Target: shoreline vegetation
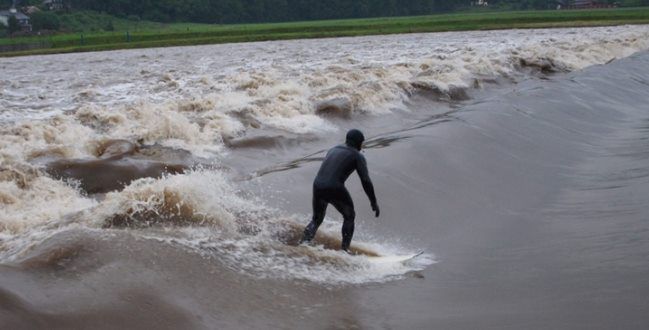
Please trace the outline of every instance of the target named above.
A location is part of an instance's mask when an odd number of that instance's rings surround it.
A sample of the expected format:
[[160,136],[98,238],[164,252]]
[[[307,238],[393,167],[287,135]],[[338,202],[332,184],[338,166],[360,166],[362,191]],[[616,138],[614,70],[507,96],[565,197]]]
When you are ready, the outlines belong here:
[[32,36],[8,38],[0,38],[0,57],[115,50],[124,49],[181,46],[244,42],[316,38],[344,37],[408,33],[482,30],[604,26],[631,24],[649,24],[649,7],[629,8],[574,10],[515,11],[507,12],[473,12],[404,17],[329,20],[280,23],[238,24],[227,25],[190,23],[173,23],[167,24],[142,21],[130,22],[125,19],[115,19],[115,30],[108,32],[93,32],[58,34],[47,36]]

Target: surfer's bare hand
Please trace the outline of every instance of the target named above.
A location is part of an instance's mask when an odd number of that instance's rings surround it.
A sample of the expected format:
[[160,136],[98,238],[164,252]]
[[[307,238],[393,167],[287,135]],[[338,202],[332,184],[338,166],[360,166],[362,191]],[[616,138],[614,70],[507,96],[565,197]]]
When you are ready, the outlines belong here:
[[379,217],[380,213],[380,210],[377,204],[372,204],[371,206],[373,211],[375,212],[375,216],[378,217]]

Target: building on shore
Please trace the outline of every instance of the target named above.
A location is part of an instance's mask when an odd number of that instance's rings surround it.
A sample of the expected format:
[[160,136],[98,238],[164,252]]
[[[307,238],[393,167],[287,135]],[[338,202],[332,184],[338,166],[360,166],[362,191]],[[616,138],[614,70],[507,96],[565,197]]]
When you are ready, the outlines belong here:
[[21,30],[23,31],[32,32],[32,27],[29,16],[26,15],[16,10],[14,6],[8,10],[0,11],[0,24],[7,26],[9,26],[9,20],[11,16],[15,17]]
[[63,1],[64,0],[44,0],[42,3],[43,7],[51,11],[59,11],[65,9],[66,7]]

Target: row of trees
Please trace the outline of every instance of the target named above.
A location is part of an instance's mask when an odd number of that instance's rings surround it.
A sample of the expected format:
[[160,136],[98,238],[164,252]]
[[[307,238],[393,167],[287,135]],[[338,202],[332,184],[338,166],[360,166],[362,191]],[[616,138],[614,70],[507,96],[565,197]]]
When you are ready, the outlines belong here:
[[[472,0],[141,0],[137,1],[127,0],[64,0],[65,7],[77,10],[92,10],[124,18],[166,22],[240,23],[291,21],[325,19],[419,15],[446,12],[469,7]],[[489,0],[489,7],[514,10],[519,9],[551,9],[556,7],[558,0]],[[45,29],[56,30],[61,25],[55,16],[45,13],[33,15],[32,20],[35,29]],[[602,2],[641,5],[649,5],[649,0],[598,0]],[[22,0],[21,5],[42,3],[42,0]]]
[[[452,11],[470,6],[471,0],[141,0],[137,1],[125,0],[66,0],[74,9],[87,9],[103,12],[122,17],[135,17],[146,20],[166,22],[178,22],[231,23],[293,21],[321,19],[419,15]],[[492,8],[513,9],[555,9],[559,0],[492,0],[488,2]],[[649,0],[599,0],[599,2],[628,4],[649,5]]]
[[69,0],[73,8],[100,11],[123,17],[136,16],[142,19],[165,22],[180,21],[215,23],[268,22],[342,18],[350,18],[407,15],[419,15],[449,11],[469,5],[469,0],[142,0],[138,1],[122,0]]
[[59,16],[54,13],[45,11],[36,12],[30,17],[33,30],[35,31],[46,30],[50,30],[54,31],[59,29],[61,25],[60,21]]

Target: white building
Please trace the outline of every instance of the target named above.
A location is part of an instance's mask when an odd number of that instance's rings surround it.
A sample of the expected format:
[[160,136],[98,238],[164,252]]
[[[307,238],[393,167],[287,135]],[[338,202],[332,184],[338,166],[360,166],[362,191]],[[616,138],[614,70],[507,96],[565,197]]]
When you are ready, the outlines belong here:
[[8,26],[10,17],[14,16],[17,20],[19,25],[23,31],[31,31],[32,29],[29,16],[17,11],[15,8],[11,8],[10,10],[0,11],[0,24],[3,24],[4,26]]
[[64,0],[46,0],[42,2],[42,5],[49,10],[54,11],[63,10],[65,7],[63,1]]

